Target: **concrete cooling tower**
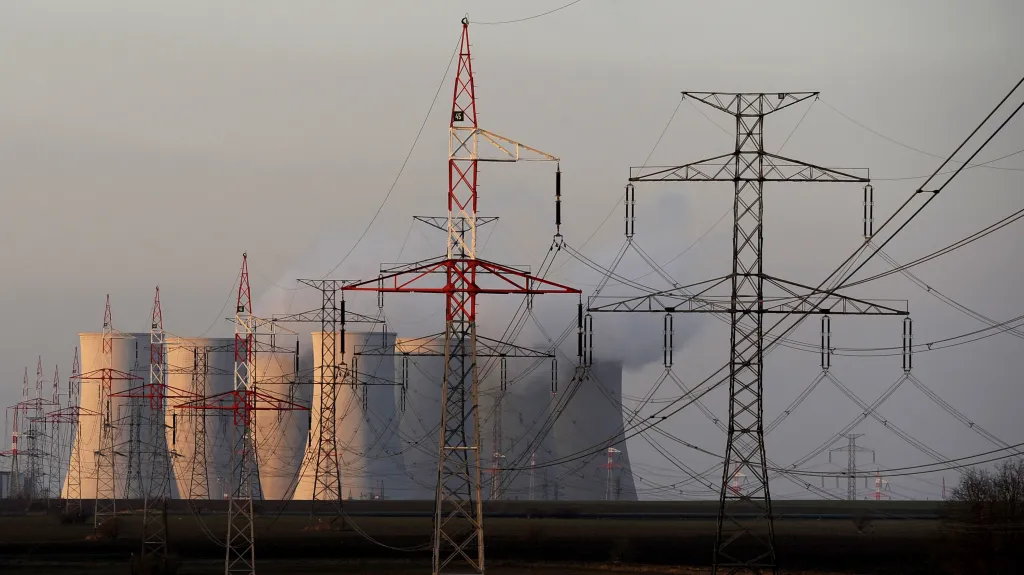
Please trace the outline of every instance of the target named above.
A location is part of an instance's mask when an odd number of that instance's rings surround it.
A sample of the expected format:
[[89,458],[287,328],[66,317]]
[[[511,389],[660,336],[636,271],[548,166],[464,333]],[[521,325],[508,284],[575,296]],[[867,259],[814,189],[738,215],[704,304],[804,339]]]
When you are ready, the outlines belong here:
[[[613,446],[620,451],[612,455],[614,464],[610,476],[607,467],[607,447],[624,437],[622,403],[622,362],[595,361],[590,371],[590,377],[578,382],[570,382],[572,375],[570,369],[560,370],[560,393],[566,394],[561,414],[555,419],[554,430],[557,456],[573,459],[555,467],[552,482],[552,498],[563,500],[606,500],[610,485],[611,500],[636,500],[637,496],[625,441]],[[582,453],[593,452],[603,447],[602,451],[581,457]]]
[[[256,426],[257,452],[262,497],[267,500],[285,500],[290,499],[298,483],[299,469],[304,454],[309,426],[309,411],[271,411],[256,411]],[[305,365],[312,361],[308,350],[299,357],[298,375],[296,371],[296,354],[287,352],[257,353],[255,361],[256,383],[258,389],[284,397],[308,407],[310,403],[310,385],[302,380],[301,374],[309,375]]]
[[[350,369],[356,373],[357,384],[339,385],[336,403],[336,436],[340,466],[342,497],[348,499],[396,498],[390,492],[391,486],[401,484],[406,477],[402,458],[399,431],[399,414],[395,404],[394,334],[377,332],[364,333],[346,333],[344,355]],[[316,413],[319,407],[322,386],[314,385],[313,415],[309,446],[302,465],[301,478],[293,499],[312,500],[315,480],[318,429]],[[314,381],[320,381],[322,333],[313,333]],[[380,355],[354,356],[355,352],[363,350],[382,350]]]
[[[172,451],[172,489],[180,498],[202,498],[219,499],[225,496],[226,488],[224,482],[229,473],[230,459],[230,436],[231,412],[226,410],[175,409],[174,405],[182,400],[169,400],[165,418],[168,430],[167,441]],[[227,392],[233,389],[233,338],[167,338],[167,374],[165,380],[173,395],[175,390],[189,391],[206,397]],[[197,433],[201,421],[205,423],[205,437]],[[201,470],[205,448],[205,473]]]
[[[551,388],[551,372],[549,360],[522,359],[509,359],[507,363],[507,388],[500,401],[501,445],[497,446],[494,441],[498,414],[496,405],[501,394],[501,378],[498,358],[483,358],[480,363],[483,380],[479,393],[481,428],[481,465],[484,497],[491,499],[516,500],[545,499],[546,484],[549,473],[543,464],[553,459],[554,439],[552,433],[543,434],[543,429],[551,414],[552,399]],[[542,466],[533,469],[531,462]],[[493,480],[496,473],[498,477],[497,485]],[[531,476],[533,488],[531,493]]]
[[394,489],[396,499],[434,499],[436,486],[442,379],[444,367],[443,356],[411,355],[419,349],[418,343],[423,339],[400,339],[395,342],[396,353],[409,355],[395,355],[396,376],[400,379],[404,364],[408,374],[405,411],[401,415],[399,426],[406,472],[406,479]]
[[[149,361],[149,334],[118,334],[113,336],[111,353],[109,357],[102,350],[103,335],[99,333],[81,333],[80,338],[82,381],[80,406],[90,413],[101,413],[100,392],[103,375],[102,370],[109,367],[117,371],[111,378],[111,394],[117,394],[148,383]],[[149,442],[151,425],[157,425],[155,449],[166,449],[162,428],[164,414],[150,411],[148,400],[111,397],[108,403],[114,428],[115,464],[115,494],[117,498],[137,497],[152,478],[148,467],[143,462],[144,456],[142,442]],[[95,499],[97,479],[97,453],[101,447],[101,418],[97,415],[86,415],[81,418],[72,449],[78,449],[81,457],[81,498]],[[67,477],[61,492],[67,496]],[[130,374],[138,379],[130,380],[124,374]]]

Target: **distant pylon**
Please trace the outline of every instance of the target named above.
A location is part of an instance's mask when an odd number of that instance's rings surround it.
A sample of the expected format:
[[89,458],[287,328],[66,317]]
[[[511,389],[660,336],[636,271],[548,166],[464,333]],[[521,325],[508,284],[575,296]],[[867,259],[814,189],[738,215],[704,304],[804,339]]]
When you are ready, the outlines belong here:
[[[115,337],[125,337],[113,327],[110,298],[108,293],[105,306],[101,349],[107,366],[81,374],[80,381],[84,382],[88,381],[99,382],[100,445],[95,454],[95,467],[96,487],[94,497],[94,509],[93,522],[94,530],[98,532],[102,525],[116,516],[117,482],[116,450],[115,439],[117,433],[118,421],[112,412],[113,381],[125,381],[130,389],[133,382],[140,381],[140,377],[113,368],[113,341]],[[107,535],[116,536],[116,523],[113,523],[113,528]]]
[[81,442],[77,436],[80,432],[82,411],[80,406],[81,394],[81,370],[79,352],[76,345],[73,358],[72,371],[68,381],[68,409],[73,412],[69,423],[67,436],[69,449],[69,462],[67,478],[67,493],[65,499],[65,512],[67,516],[77,516],[82,514],[82,479]]
[[[49,499],[60,499],[63,454],[60,422],[54,418],[49,418],[50,424],[50,430],[48,440],[48,481],[47,496],[49,509]],[[51,403],[55,409],[60,409],[60,389],[59,366],[55,366],[52,388]]]
[[29,498],[34,499],[42,495],[45,486],[44,467],[43,437],[44,433],[43,424],[43,393],[44,379],[41,355],[37,359],[37,365],[35,385],[35,393],[32,399],[31,415],[29,422],[29,437],[30,485],[28,490]]
[[607,450],[607,459],[606,464],[602,466],[606,469],[605,501],[610,501],[618,498],[615,495],[613,469],[622,466],[614,461],[614,455],[621,451],[613,447],[609,447]]
[[161,572],[166,569],[167,555],[167,502],[169,498],[170,462],[166,439],[165,409],[167,392],[166,386],[165,337],[159,286],[157,286],[151,316],[150,347],[150,373],[149,414],[152,419],[149,423],[148,451],[150,455],[148,465],[151,484],[144,491],[143,522],[141,565],[148,566],[151,561]]
[[881,478],[879,472],[876,472],[875,483],[875,489],[873,497],[876,501],[882,499],[883,497],[888,498],[888,495],[883,495],[883,490],[888,492],[888,481]]
[[22,431],[23,415],[29,404],[29,391],[28,368],[25,367],[23,379],[22,396],[22,401],[8,408],[12,413],[12,425],[11,450],[3,453],[3,455],[11,457],[11,465],[9,495],[10,499],[19,499],[25,497],[25,479],[22,474],[21,468],[23,464],[19,447],[19,442]]
[[848,456],[846,475],[847,479],[847,500],[857,500],[856,488],[857,466],[856,454],[859,452],[871,452],[874,463],[875,452],[872,450],[856,446],[856,439],[864,434],[846,434],[848,441],[848,445],[844,447],[832,449],[829,455],[831,463],[831,453],[837,451],[842,452],[846,452]]

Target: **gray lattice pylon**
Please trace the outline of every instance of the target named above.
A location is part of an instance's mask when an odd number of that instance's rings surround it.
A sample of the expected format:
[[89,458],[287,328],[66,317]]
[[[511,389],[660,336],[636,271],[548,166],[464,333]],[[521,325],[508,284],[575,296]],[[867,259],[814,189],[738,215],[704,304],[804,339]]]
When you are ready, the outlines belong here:
[[[730,182],[734,185],[733,210],[732,273],[713,282],[730,284],[729,295],[706,296],[707,285],[696,295],[682,288],[638,298],[622,298],[621,302],[589,307],[591,311],[634,311],[667,313],[728,313],[731,327],[729,381],[729,405],[726,452],[721,483],[713,572],[776,573],[774,530],[763,433],[763,391],[764,315],[771,313],[791,314],[830,313],[859,315],[905,315],[904,310],[827,293],[774,278],[763,273],[763,186],[765,182],[868,182],[867,174],[849,170],[830,169],[764,151],[764,119],[769,114],[817,96],[817,92],[752,93],[683,92],[685,96],[735,117],[735,149],[730,153],[679,166],[631,168],[630,182]],[[746,472],[750,488],[742,491],[729,489],[730,474]],[[766,284],[783,295],[766,297]]]

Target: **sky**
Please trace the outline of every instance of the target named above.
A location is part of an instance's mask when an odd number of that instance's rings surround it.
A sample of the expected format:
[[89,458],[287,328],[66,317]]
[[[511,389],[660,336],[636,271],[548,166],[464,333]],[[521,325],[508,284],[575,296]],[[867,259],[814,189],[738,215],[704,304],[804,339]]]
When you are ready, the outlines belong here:
[[[630,165],[682,163],[728,152],[733,144],[729,117],[679,98],[680,91],[821,91],[821,99],[783,111],[766,122],[766,146],[814,164],[871,168],[878,217],[891,213],[961,140],[1021,75],[1023,5],[1014,1],[709,2],[588,0],[535,20],[496,25],[553,9],[563,2],[280,2],[6,2],[0,27],[0,267],[4,279],[0,302],[6,327],[0,335],[0,405],[19,400],[23,369],[42,357],[48,383],[55,363],[66,376],[79,332],[100,331],[105,293],[111,296],[115,327],[125,331],[146,331],[155,286],[160,285],[166,329],[179,336],[225,335],[242,252],[248,252],[254,299],[270,314],[316,307],[316,295],[294,290],[296,277],[322,277],[345,258],[332,277],[374,277],[381,262],[409,261],[441,253],[445,239],[436,231],[412,225],[411,216],[445,214],[449,64],[464,14],[469,13],[481,126],[562,158],[565,241],[606,267],[622,244],[622,194]],[[861,189],[855,185],[768,185],[765,212],[765,267],[773,275],[815,285],[861,242]],[[666,268],[683,284],[722,275],[729,269],[729,184],[637,186],[637,243],[660,263],[690,249]],[[913,372],[947,402],[1010,444],[1024,439],[1016,407],[1024,398],[1015,364],[1022,342],[1006,333],[966,345],[919,355]],[[550,244],[553,231],[553,165],[484,166],[480,178],[481,214],[502,217],[481,234],[484,258],[538,267]],[[1022,207],[1024,155],[965,172],[885,250],[898,261],[908,261],[961,238]],[[1014,226],[914,270],[926,283],[959,303],[1000,322],[1020,315],[1021,229]],[[862,410],[826,382],[768,440],[769,457],[783,465],[814,448]],[[599,353],[631,361],[624,393],[643,397],[660,371],[661,317],[619,319],[596,317]],[[950,458],[993,447],[907,384],[879,412]],[[936,340],[985,327],[897,275],[851,295],[908,299],[920,341]],[[728,354],[728,328],[713,319],[680,317],[675,372],[691,386],[721,366]],[[766,419],[774,418],[820,371],[817,354],[783,349],[766,360]],[[834,375],[869,402],[901,374],[899,356],[833,360]],[[834,346],[899,347],[900,321],[883,317],[833,320]],[[441,301],[394,297],[386,301],[401,333],[421,335],[442,330]],[[881,467],[929,463],[929,459],[870,420],[857,429]],[[665,423],[666,431],[720,452],[725,438],[699,411],[689,408]],[[629,441],[633,466],[646,465],[655,481],[670,483],[681,473],[638,438]],[[1024,148],[1024,120],[1016,119],[979,157],[983,162]],[[601,277],[563,256],[550,276],[591,292]],[[891,481],[905,496],[938,497],[939,475]],[[481,303],[481,329],[497,338],[511,303]],[[650,272],[642,262],[626,259],[617,271],[631,278]],[[712,461],[674,444],[670,450],[697,468]],[[777,497],[807,495],[800,486],[783,481],[773,488]],[[709,409],[723,415],[726,397],[721,389],[707,400]],[[816,342],[819,327],[810,322],[793,337]],[[546,329],[559,333],[566,318],[551,312]],[[606,295],[631,295],[627,287],[609,285]],[[807,466],[832,470],[823,454]],[[372,299],[354,302],[372,311]]]

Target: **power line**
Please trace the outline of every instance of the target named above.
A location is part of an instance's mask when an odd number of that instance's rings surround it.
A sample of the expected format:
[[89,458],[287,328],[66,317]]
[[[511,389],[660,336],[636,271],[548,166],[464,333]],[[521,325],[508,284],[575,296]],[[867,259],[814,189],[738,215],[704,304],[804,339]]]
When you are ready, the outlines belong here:
[[[923,155],[938,159],[945,159],[945,157],[940,155],[929,152],[894,139],[868,126],[844,113],[824,99],[822,99],[822,103],[844,118],[865,130],[887,141],[896,145]],[[1016,171],[1024,171],[1024,168],[1015,168],[991,166],[986,166],[988,162],[984,164],[973,164],[968,167],[986,167],[992,169],[998,169]]]
[[364,238],[382,211],[397,185],[424,129],[446,79],[452,64],[461,44],[461,37],[456,44],[441,80],[434,95],[428,110],[404,159],[397,174],[375,213],[353,245],[345,255],[333,268],[323,275],[321,279],[328,277],[342,265],[351,255]]
[[545,12],[526,17],[511,20],[491,22],[485,22],[473,21],[472,23],[476,25],[500,25],[518,23],[535,19],[555,13],[570,7],[580,2],[582,0],[575,0],[566,4]]

